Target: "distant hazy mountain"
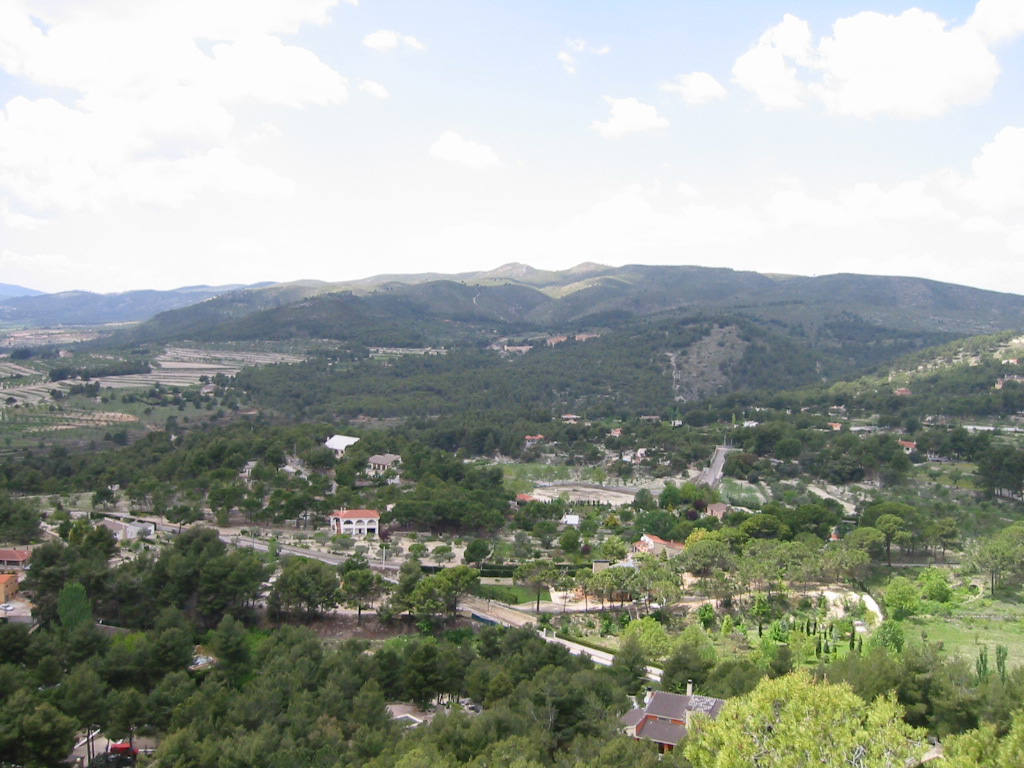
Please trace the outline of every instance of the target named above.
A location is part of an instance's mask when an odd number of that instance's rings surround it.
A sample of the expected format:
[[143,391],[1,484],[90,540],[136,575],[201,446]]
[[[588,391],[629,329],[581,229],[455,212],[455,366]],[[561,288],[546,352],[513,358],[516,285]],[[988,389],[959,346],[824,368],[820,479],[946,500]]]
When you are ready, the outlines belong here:
[[440,279],[438,275],[385,276],[347,283],[289,283],[234,291],[186,309],[164,312],[136,329],[137,339],[175,339],[334,338],[371,343],[375,336],[429,342],[459,336],[460,329],[487,329],[498,332],[578,330],[597,326],[612,327],[631,318],[671,315],[737,316],[788,329],[794,336],[848,338],[851,334],[870,337],[877,328],[924,334],[929,338],[966,336],[1024,327],[1024,296],[999,293],[915,278],[850,275],[841,274],[818,277],[779,276],[717,268],[633,265],[617,268],[588,263],[561,272],[547,272],[514,263],[489,272],[467,273]]
[[26,296],[35,296],[42,295],[42,292],[19,285],[0,283],[0,301],[10,298]]
[[167,291],[143,290],[106,294],[76,291],[47,294],[35,292],[31,295],[7,296],[0,295],[0,322],[30,326],[75,325],[95,325],[109,323],[142,321],[160,312],[188,306],[239,288],[236,284],[224,286],[189,286]]

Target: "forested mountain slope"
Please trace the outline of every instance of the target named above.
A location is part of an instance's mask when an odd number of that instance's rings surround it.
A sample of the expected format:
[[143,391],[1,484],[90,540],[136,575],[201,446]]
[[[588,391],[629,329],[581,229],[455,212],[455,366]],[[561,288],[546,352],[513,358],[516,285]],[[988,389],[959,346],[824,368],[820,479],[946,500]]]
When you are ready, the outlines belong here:
[[141,340],[282,338],[290,334],[352,340],[363,335],[362,324],[351,325],[353,315],[376,319],[387,336],[404,327],[409,338],[441,343],[452,334],[443,326],[433,339],[431,324],[457,322],[479,325],[481,331],[507,333],[531,329],[554,331],[614,325],[629,319],[664,313],[740,315],[791,328],[796,334],[814,337],[848,336],[852,328],[861,337],[878,337],[878,329],[964,336],[1024,327],[1024,297],[911,278],[840,275],[817,277],[782,277],[714,268],[633,266],[614,268],[586,265],[562,272],[543,272],[520,265],[508,265],[492,272],[456,276],[447,280],[419,279],[433,276],[392,277],[385,282],[364,281],[345,285],[345,291],[330,292],[340,284],[296,283],[234,292],[194,307],[163,313],[136,329],[134,337]]

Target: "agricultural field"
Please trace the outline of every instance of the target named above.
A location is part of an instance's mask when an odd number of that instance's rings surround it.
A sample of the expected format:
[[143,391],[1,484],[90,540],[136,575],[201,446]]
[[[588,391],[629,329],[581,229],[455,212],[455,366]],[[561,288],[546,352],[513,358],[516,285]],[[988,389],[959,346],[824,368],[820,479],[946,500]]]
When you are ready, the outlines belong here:
[[969,592],[959,588],[954,597],[955,603],[947,616],[922,616],[903,620],[904,628],[908,638],[916,636],[933,643],[940,643],[945,651],[952,656],[957,656],[973,663],[983,647],[987,647],[990,658],[994,659],[996,646],[1006,646],[1011,667],[1024,663],[1024,592],[1001,590],[994,599],[986,594],[982,597],[979,584]]
[[[181,392],[207,383],[219,376],[231,377],[244,367],[301,361],[297,355],[257,350],[168,347],[151,361],[150,372],[93,377],[84,382],[76,377],[51,382],[50,369],[55,365],[96,366],[98,358],[83,360],[63,359],[13,361],[0,358],[0,439],[3,449],[10,450],[34,446],[57,436],[83,444],[113,438],[115,442],[124,442],[134,435],[165,428],[171,418],[182,424],[191,420],[208,419],[217,412],[211,392],[205,392],[203,400],[193,399],[191,405],[178,396]],[[82,393],[83,384],[91,385],[89,393]]]

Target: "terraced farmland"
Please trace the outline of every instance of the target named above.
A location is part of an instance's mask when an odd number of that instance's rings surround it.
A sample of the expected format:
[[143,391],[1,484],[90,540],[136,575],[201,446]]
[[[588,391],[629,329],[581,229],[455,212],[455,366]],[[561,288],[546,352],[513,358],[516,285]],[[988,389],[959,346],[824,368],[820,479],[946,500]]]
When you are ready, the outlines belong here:
[[[211,379],[218,374],[232,376],[244,367],[302,361],[300,356],[279,353],[255,351],[209,350],[179,347],[170,347],[154,359],[151,373],[100,377],[90,380],[100,384],[101,388],[122,389],[150,388],[156,385],[182,388],[199,384],[204,376]],[[31,382],[0,385],[0,395],[7,405],[37,405],[51,399],[51,391],[56,390],[67,393],[78,381],[49,382],[44,371],[4,361],[0,363],[0,379],[13,376],[33,377]]]
[[99,384],[101,397],[81,393],[82,380],[49,381],[49,370],[44,362],[34,360],[24,364],[0,359],[0,433],[7,451],[44,441],[47,434],[61,433],[63,442],[70,440],[86,443],[96,440],[109,439],[113,433],[124,433],[121,437],[131,440],[149,430],[163,429],[170,418],[189,420],[210,418],[194,407],[188,410],[158,402],[144,395],[138,398],[127,395],[132,389],[144,393],[158,386],[164,391],[194,387],[219,375],[232,376],[244,367],[289,362],[299,362],[302,358],[296,355],[250,350],[214,350],[171,346],[153,360],[151,373],[96,377],[87,382]]

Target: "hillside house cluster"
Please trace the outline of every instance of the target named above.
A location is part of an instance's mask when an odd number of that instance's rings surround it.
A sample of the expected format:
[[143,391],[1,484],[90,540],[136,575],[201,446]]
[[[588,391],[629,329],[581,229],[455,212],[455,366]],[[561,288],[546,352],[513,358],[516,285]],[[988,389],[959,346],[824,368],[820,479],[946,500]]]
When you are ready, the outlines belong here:
[[688,693],[684,695],[659,691],[647,694],[644,706],[629,711],[620,718],[625,734],[635,739],[654,742],[661,753],[669,752],[685,738],[692,724],[692,714],[699,713],[712,719],[717,718],[726,702],[722,699],[693,695],[692,684],[688,684]]

